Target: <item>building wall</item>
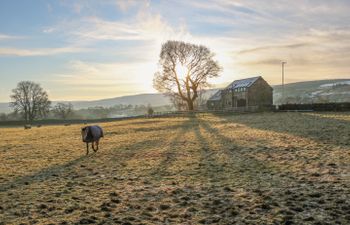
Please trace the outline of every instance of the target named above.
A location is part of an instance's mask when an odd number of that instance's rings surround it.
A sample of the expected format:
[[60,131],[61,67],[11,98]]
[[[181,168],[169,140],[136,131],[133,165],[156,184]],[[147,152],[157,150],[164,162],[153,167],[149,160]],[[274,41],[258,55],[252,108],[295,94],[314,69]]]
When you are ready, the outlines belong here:
[[271,106],[273,103],[273,89],[264,79],[260,78],[249,88],[248,93],[248,106]]
[[210,110],[218,110],[222,109],[222,101],[220,100],[208,100],[207,103],[207,108]]
[[222,93],[222,104],[223,108],[228,108],[232,107],[232,103],[233,95],[231,91],[229,90],[224,90]]
[[228,89],[222,90],[221,95],[221,100],[207,101],[207,105],[208,109],[226,109],[239,107],[252,106],[271,106],[273,103],[273,88],[261,77],[248,88],[242,88],[237,91]]
[[243,107],[247,105],[248,99],[248,89],[244,88],[244,92],[243,90],[234,91],[233,94],[234,92],[233,99],[233,107]]

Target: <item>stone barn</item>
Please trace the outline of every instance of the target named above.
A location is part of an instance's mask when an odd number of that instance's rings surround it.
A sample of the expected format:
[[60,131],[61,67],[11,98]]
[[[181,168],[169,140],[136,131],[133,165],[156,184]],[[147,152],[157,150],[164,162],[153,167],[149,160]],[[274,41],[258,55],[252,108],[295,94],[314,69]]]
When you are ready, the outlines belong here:
[[225,109],[230,110],[242,110],[246,109],[251,110],[255,110],[263,108],[271,108],[273,101],[273,90],[271,86],[260,76],[234,81],[225,88],[217,92],[207,100],[207,108],[210,110],[221,110]]

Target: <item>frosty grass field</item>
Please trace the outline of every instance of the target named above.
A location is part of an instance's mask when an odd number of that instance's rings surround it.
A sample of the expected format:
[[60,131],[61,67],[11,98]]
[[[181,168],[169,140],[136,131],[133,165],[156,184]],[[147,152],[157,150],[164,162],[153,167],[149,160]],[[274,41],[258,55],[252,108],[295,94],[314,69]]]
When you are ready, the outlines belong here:
[[85,157],[85,146],[81,140],[80,129],[83,125],[35,127],[27,131],[22,128],[0,128],[0,224],[195,224],[350,224],[350,113],[262,113],[254,114],[222,116],[208,115],[168,118],[136,119],[99,124],[104,128],[105,136],[101,141],[100,150]]

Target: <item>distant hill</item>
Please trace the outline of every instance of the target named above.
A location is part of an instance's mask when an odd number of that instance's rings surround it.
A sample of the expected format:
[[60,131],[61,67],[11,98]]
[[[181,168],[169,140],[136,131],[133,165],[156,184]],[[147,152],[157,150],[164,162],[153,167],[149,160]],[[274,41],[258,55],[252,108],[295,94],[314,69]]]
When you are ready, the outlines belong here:
[[[285,90],[285,98],[284,102],[293,103],[301,103],[324,102],[350,102],[350,79],[335,79],[331,80],[322,80],[302,82],[292,83],[286,84],[284,88]],[[273,86],[274,90],[274,104],[280,104],[282,96],[282,85]]]
[[11,111],[11,109],[9,107],[9,103],[0,103],[0,113],[5,113],[3,112],[7,113]]
[[[150,104],[153,106],[159,106],[171,104],[170,100],[168,98],[161,94],[138,94],[140,95],[135,95],[118,97],[106,99],[97,100],[89,101],[70,101],[73,105],[75,110],[76,109],[80,109],[99,106],[104,107],[109,107],[120,104],[130,105],[145,105]],[[0,113],[3,112],[10,112],[11,110],[8,103],[0,103]],[[53,105],[54,105],[58,102],[66,102],[64,101],[53,101]]]
[[[297,103],[302,102],[303,103],[323,101],[342,102],[350,102],[350,79],[337,79],[333,80],[324,80],[290,83],[285,85],[285,100],[292,103],[297,102]],[[158,93],[152,94],[142,94],[134,95],[91,101],[72,101],[74,108],[77,109],[100,106],[105,107],[109,107],[120,104],[143,105],[151,104],[153,106],[159,106],[171,104],[170,100],[162,94]],[[281,101],[282,93],[282,89],[281,85],[274,85],[274,104],[279,104]],[[9,112],[11,111],[7,103],[0,103],[0,112]],[[207,98],[214,94],[218,89],[210,89],[204,94],[204,98]],[[54,104],[58,102],[53,102]]]
[[[71,101],[75,109],[80,109],[99,106],[104,107],[109,107],[121,104],[128,105],[146,105],[150,104],[155,107],[167,105],[171,104],[170,99],[162,94],[158,93],[150,94],[142,94],[126,96],[98,100],[88,101]],[[9,103],[0,103],[0,113],[5,112],[7,113],[11,111],[9,107]],[[207,90],[203,97],[207,98],[213,94],[217,89],[213,89],[211,90]],[[53,101],[54,106],[58,101]],[[63,100],[58,102],[64,102]]]
[[161,94],[155,93],[157,94],[142,94],[126,96],[98,100],[92,101],[75,101],[71,102],[73,105],[75,109],[79,109],[98,106],[107,107],[109,107],[120,104],[131,105],[145,105],[150,104],[153,106],[159,106],[171,104],[170,99]]

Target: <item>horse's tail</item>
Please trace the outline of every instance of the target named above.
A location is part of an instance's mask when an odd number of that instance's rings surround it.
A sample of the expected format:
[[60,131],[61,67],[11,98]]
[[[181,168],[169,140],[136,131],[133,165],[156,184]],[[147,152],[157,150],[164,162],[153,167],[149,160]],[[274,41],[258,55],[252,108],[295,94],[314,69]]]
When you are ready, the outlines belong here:
[[100,126],[101,133],[101,137],[104,137],[104,133],[102,128]]

